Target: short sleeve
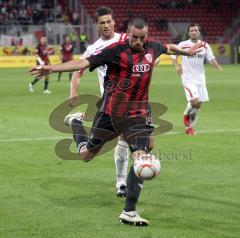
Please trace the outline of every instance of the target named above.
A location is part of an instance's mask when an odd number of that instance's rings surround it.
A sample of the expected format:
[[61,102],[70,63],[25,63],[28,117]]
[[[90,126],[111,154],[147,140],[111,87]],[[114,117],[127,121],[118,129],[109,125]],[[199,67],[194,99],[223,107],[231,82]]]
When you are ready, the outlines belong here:
[[108,65],[113,63],[116,59],[116,47],[108,47],[110,48],[105,48],[104,50],[97,52],[86,59],[88,60],[90,64],[89,69],[90,72],[94,70],[96,68],[102,65]]
[[209,62],[210,61],[213,59],[215,59],[215,57],[211,48],[209,44],[206,44],[206,58]]

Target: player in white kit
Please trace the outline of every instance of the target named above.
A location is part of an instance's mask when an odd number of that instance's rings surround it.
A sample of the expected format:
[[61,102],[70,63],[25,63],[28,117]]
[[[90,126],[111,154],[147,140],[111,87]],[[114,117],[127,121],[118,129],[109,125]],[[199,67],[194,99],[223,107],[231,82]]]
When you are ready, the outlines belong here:
[[[81,57],[82,58],[86,58],[92,55],[97,54],[103,49],[112,44],[121,40],[125,40],[126,34],[121,34],[114,32],[114,28],[115,22],[114,22],[111,9],[107,7],[101,7],[96,10],[95,14],[100,37],[96,42],[91,45],[87,47],[87,49]],[[126,196],[126,179],[128,163],[128,144],[123,140],[119,139],[119,140],[116,146],[114,156],[115,160],[116,172],[116,180],[117,178],[116,187],[117,190],[116,195],[120,197]],[[74,104],[74,102],[77,97],[80,80],[83,74],[83,70],[79,72],[74,72],[71,82],[71,89],[69,99],[69,105]],[[97,68],[97,74],[99,79],[100,91],[102,96],[104,91],[103,84],[107,69],[107,66],[101,66]],[[83,117],[83,115],[79,114],[79,117]]]
[[200,25],[196,23],[191,23],[188,28],[188,32],[189,40],[183,41],[178,44],[181,48],[185,49],[192,47],[195,43],[199,43],[199,46],[201,50],[200,52],[193,56],[182,56],[182,64],[178,64],[178,56],[172,56],[173,60],[176,70],[177,74],[181,76],[183,86],[188,103],[184,112],[183,119],[184,125],[186,126],[185,131],[187,135],[196,135],[196,134],[193,128],[196,122],[197,117],[201,106],[201,103],[209,101],[208,93],[206,85],[205,71],[204,66],[204,59],[206,59],[212,66],[221,71],[223,70],[216,60],[211,48],[209,44],[205,42],[200,40]]

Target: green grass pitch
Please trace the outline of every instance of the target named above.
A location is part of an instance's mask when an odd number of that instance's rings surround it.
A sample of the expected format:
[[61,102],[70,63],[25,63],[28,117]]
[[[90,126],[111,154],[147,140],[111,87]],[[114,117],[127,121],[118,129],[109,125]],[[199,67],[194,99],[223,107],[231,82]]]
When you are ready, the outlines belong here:
[[[167,155],[171,158],[161,160],[162,167],[161,174],[153,181],[145,182],[138,205],[142,216],[150,220],[150,227],[135,227],[119,224],[118,217],[123,207],[124,201],[115,197],[115,169],[112,151],[98,157],[93,161],[86,164],[79,161],[67,161],[61,160],[55,155],[54,147],[59,138],[72,136],[55,131],[49,126],[48,118],[53,109],[63,102],[68,96],[69,86],[68,75],[63,73],[61,82],[56,81],[57,75],[51,75],[50,89],[53,93],[49,95],[42,95],[43,82],[37,83],[34,93],[28,93],[28,84],[32,79],[27,73],[27,69],[0,69],[0,110],[1,114],[0,121],[0,238],[7,238],[107,238],[175,238],[240,238],[240,155],[239,151],[240,131],[239,119],[240,115],[239,105],[240,99],[240,70],[239,66],[225,66],[222,73],[208,66],[206,72],[210,98],[210,102],[203,105],[196,128],[198,135],[194,137],[185,136],[182,121],[182,113],[186,104],[183,89],[173,67],[167,66],[160,66],[155,69],[150,91],[150,99],[155,102],[159,102],[167,106],[169,110],[161,117],[173,123],[174,127],[169,134],[155,137],[155,152]],[[95,73],[86,73],[78,93],[89,93],[99,95],[98,81]],[[188,159],[173,160],[172,155],[185,155]]]

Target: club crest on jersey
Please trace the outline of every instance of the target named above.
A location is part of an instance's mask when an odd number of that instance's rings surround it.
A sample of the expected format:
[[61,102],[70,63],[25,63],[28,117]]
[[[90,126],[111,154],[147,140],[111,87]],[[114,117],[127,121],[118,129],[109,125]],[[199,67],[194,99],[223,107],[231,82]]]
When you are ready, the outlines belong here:
[[151,54],[145,54],[145,57],[149,63],[152,63],[152,58]]

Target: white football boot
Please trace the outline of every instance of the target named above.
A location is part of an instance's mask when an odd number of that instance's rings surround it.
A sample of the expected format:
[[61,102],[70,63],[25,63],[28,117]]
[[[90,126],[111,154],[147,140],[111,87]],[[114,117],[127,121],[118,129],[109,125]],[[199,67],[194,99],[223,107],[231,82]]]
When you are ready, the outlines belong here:
[[148,226],[149,222],[149,221],[141,217],[140,216],[137,212],[138,211],[133,211],[127,212],[123,210],[119,217],[120,222],[123,224],[128,224],[136,226]]
[[34,92],[34,87],[30,82],[29,84],[29,90],[30,92]]
[[64,123],[67,125],[71,125],[74,118],[75,119],[79,121],[83,121],[84,115],[84,113],[80,112],[79,112],[72,114],[68,114],[64,119]]
[[51,94],[51,91],[47,89],[43,91],[43,94]]

